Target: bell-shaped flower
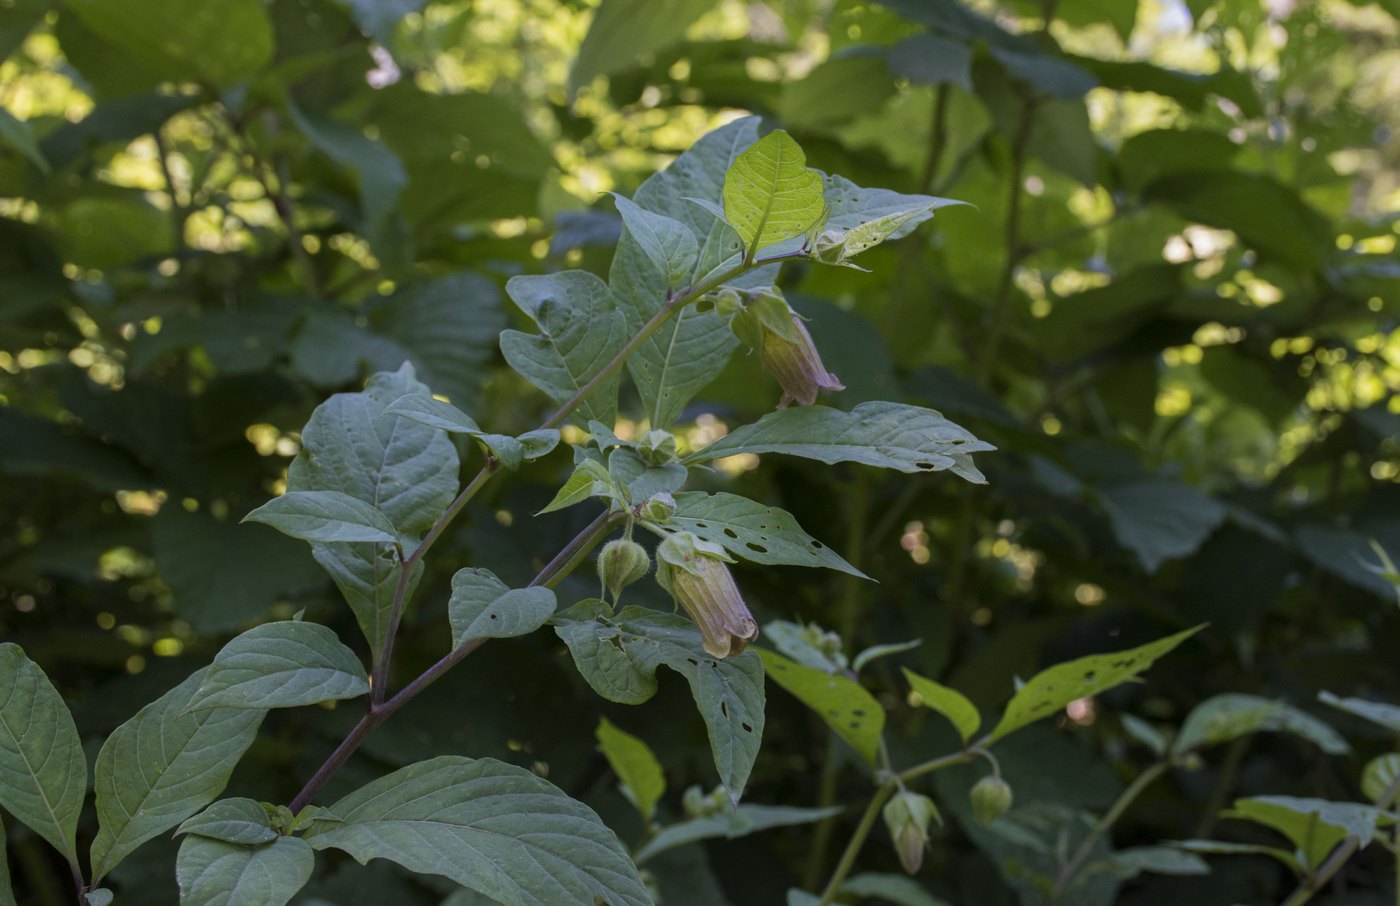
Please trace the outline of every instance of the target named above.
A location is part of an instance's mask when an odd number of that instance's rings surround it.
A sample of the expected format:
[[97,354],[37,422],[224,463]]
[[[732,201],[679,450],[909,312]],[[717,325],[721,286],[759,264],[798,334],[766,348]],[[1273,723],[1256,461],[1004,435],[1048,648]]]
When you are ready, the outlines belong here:
[[759,635],[759,628],[743,600],[726,564],[731,560],[721,546],[704,540],[689,532],[680,532],[668,536],[656,549],[658,580],[696,623],[701,633],[705,651],[718,659],[739,653]]
[[771,290],[756,294],[732,322],[737,335],[758,350],[764,367],[777,380],[784,391],[780,406],[792,404],[812,405],[821,391],[839,391],[845,388],[836,375],[826,370],[815,344],[801,317],[792,310],[784,298]]

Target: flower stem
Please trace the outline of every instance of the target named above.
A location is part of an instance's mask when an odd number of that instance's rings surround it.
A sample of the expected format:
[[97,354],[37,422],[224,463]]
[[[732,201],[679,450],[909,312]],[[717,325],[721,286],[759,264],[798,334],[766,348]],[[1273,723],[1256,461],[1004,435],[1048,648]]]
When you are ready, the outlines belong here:
[[884,805],[898,788],[898,781],[892,777],[883,782],[877,789],[848,844],[820,899],[818,906],[830,906],[834,901],[852,868],[861,848],[869,835]]
[[1160,761],[1147,768],[1120,794],[1109,810],[1096,824],[1083,840],[1073,856],[1062,868],[1056,880],[1051,897],[1051,903],[1058,902],[1077,872],[1088,858],[1098,840],[1111,829],[1143,791],[1169,768],[1170,762]]

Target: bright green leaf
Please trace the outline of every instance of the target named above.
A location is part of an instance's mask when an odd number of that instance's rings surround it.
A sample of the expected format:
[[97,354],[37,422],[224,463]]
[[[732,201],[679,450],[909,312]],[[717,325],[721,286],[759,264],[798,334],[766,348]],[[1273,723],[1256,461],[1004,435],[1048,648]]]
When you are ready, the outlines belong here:
[[1198,704],[1188,715],[1172,743],[1172,752],[1180,754],[1200,747],[1220,744],[1251,733],[1265,731],[1288,732],[1312,742],[1329,754],[1340,755],[1350,752],[1348,744],[1337,732],[1316,718],[1285,703],[1255,696],[1237,693],[1223,693]]
[[75,841],[76,827],[87,788],[87,763],[75,725],[66,705],[43,671],[14,643],[0,643],[0,687],[5,689],[0,711],[0,806],[63,853],[69,861],[77,862]]
[[343,821],[308,837],[315,849],[337,848],[364,864],[375,858],[386,858],[414,872],[440,875],[508,906],[605,902],[615,906],[649,906],[653,902],[624,847],[591,810],[529,771],[490,759],[445,756],[408,766],[371,783],[337,802],[331,809]]
[[624,794],[636,807],[645,821],[650,822],[654,814],[656,805],[666,788],[665,777],[659,761],[644,741],[620,729],[606,718],[601,718],[595,734],[601,751],[617,776]]
[[832,550],[803,531],[791,514],[779,508],[765,506],[748,498],[728,493],[709,494],[690,492],[675,495],[677,507],[671,523],[702,538],[719,544],[736,557],[762,564],[779,564],[830,568],[861,578],[868,578]]
[[975,705],[958,691],[904,668],[903,674],[923,705],[947,717],[958,731],[964,743],[968,743],[981,725],[981,717]]
[[193,834],[233,844],[252,846],[270,842],[280,836],[263,804],[247,798],[232,798],[215,802],[200,813],[184,821],[176,832],[180,834]]
[[553,590],[539,586],[512,590],[487,569],[465,567],[453,576],[451,594],[448,605],[454,648],[471,641],[489,638],[508,638],[527,634],[544,625],[554,613],[557,604]]
[[273,499],[249,513],[243,520],[266,524],[292,537],[312,542],[367,542],[398,543],[398,532],[388,518],[369,504],[341,492],[340,491],[291,491]]
[[1157,660],[1204,627],[1198,626],[1142,646],[1124,651],[1084,657],[1054,666],[1035,675],[1019,689],[1008,704],[1000,721],[984,742],[989,744],[1024,726],[1056,713],[1073,701],[1098,695],[1134,677],[1149,668]]
[[582,502],[595,496],[613,498],[616,494],[611,476],[606,467],[592,459],[584,459],[578,465],[573,473],[548,504],[535,515],[557,511]]
[[737,157],[725,177],[723,195],[726,219],[745,243],[751,257],[760,249],[807,232],[821,217],[825,208],[820,174],[807,168],[804,153],[785,131],[776,130],[758,141]]
[[598,599],[588,599],[554,616],[555,631],[569,648],[575,664],[592,688],[607,700],[635,705],[650,699],[657,690],[656,669],[663,664],[685,677],[707,728],[715,766],[733,801],[737,803],[750,775],[763,733],[765,695],[762,664],[752,652],[717,660],[704,651],[698,628],[686,618],[631,605],[614,614]]
[[110,870],[143,843],[176,826],[214,800],[225,787],[236,764],[255,738],[265,713],[258,710],[230,709],[188,710],[208,672],[207,668],[196,672],[113,731],[98,753],[95,772],[95,788],[99,828],[90,852],[93,880],[101,880]]
[[759,654],[770,678],[818,714],[838,736],[847,742],[870,764],[874,765],[885,720],[884,710],[870,693],[852,679],[799,664],[774,652],[759,649]]
[[821,406],[794,407],[771,413],[751,424],[741,427],[686,457],[686,464],[704,462],[745,452],[795,455],[826,463],[853,462],[912,473],[948,469],[970,481],[985,484],[985,478],[973,463],[971,454],[996,449],[950,421],[934,410],[888,402],[867,402],[847,413]]
[[[516,276],[507,283],[507,292],[520,308],[538,323],[541,333],[533,335],[513,330],[501,332],[500,347],[510,366],[557,402],[564,402],[595,378],[625,345],[628,339],[623,316],[613,305],[607,285],[590,272],[575,270],[540,276]],[[620,371],[616,371],[600,383],[578,406],[574,413],[584,422],[595,419],[610,425],[614,421]]]
[[293,707],[358,697],[369,692],[368,678],[359,659],[328,627],[309,622],[291,620],[271,623],[251,629],[228,642],[215,658],[187,709],[224,708],[264,709]]
[[176,864],[181,906],[285,906],[310,879],[314,867],[315,853],[305,840],[295,837],[279,837],[273,842],[252,847],[233,844],[191,834],[181,845]]
[[1371,843],[1381,823],[1394,821],[1397,817],[1369,805],[1355,803],[1283,796],[1265,796],[1235,800],[1233,809],[1222,813],[1227,817],[1250,820],[1275,829],[1289,839],[1300,852],[1307,868],[1311,870],[1321,865],[1333,849],[1349,836],[1358,837],[1362,848]]

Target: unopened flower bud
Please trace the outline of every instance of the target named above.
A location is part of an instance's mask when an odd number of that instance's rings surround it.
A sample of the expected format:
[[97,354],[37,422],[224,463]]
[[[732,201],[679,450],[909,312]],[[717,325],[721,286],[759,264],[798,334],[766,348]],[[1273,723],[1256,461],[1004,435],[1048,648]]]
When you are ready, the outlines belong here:
[[646,433],[639,442],[639,452],[642,458],[650,465],[657,466],[668,464],[677,461],[677,450],[675,436],[667,431],[655,429]]
[[730,807],[730,797],[725,786],[719,785],[707,794],[703,790],[699,785],[693,785],[684,791],[682,803],[687,818],[705,817],[719,813]]
[[885,805],[882,815],[894,843],[896,853],[905,872],[911,875],[916,874],[921,866],[928,841],[928,830],[931,823],[936,820],[941,824],[941,819],[936,806],[928,797],[905,790],[898,793]]
[[971,804],[974,817],[982,825],[989,825],[1010,810],[1013,803],[1013,793],[1011,787],[999,776],[992,774],[984,777],[973,786],[970,792]]
[[713,295],[714,311],[721,317],[728,319],[742,311],[744,307],[743,298],[738,292],[731,288],[726,287]]
[[646,500],[640,507],[638,513],[641,517],[653,522],[666,523],[676,511],[676,501],[672,494],[665,492],[659,492]]
[[622,589],[645,576],[650,568],[650,559],[645,549],[639,544],[631,540],[617,539],[606,544],[596,560],[599,578],[617,600]]
[[749,642],[757,638],[759,629],[741,596],[726,564],[730,559],[721,546],[704,540],[688,531],[669,535],[657,548],[657,579],[696,623],[701,633],[705,651],[718,659],[741,653]]

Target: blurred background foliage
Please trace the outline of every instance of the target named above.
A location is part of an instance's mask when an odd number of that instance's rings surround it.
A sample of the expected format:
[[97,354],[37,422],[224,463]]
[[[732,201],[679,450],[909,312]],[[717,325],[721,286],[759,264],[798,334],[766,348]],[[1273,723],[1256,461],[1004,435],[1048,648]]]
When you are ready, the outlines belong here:
[[[896,398],[940,409],[1001,449],[980,459],[990,485],[742,456],[704,479],[785,507],[879,583],[784,568],[737,571],[759,617],[817,622],[860,647],[917,638],[921,646],[886,662],[875,692],[893,709],[896,762],[953,750],[952,733],[902,702],[899,663],[960,688],[989,710],[1041,665],[1212,623],[1137,685],[1075,706],[1054,725],[1028,729],[997,749],[1020,808],[1101,811],[1150,757],[1124,728],[1125,712],[1169,729],[1196,703],[1221,690],[1266,694],[1314,711],[1317,690],[1400,701],[1400,613],[1370,543],[1400,552],[1400,136],[1400,3],[1338,0],[771,0],[602,0],[198,0],[0,0],[0,638],[21,643],[63,690],[94,750],[105,733],[208,659],[237,630],[303,609],[355,639],[352,618],[301,543],[238,519],[280,489],[302,425],[317,401],[408,359],[430,386],[497,432],[532,428],[547,402],[502,366],[495,334],[518,319],[500,290],[508,276],[579,266],[605,275],[620,224],[606,191],[626,193],[710,128],[752,111],[793,132],[815,166],[862,183],[971,201],[860,260],[871,272],[796,266],[784,287],[847,389],[832,404]],[[606,706],[586,689],[551,633],[488,647],[396,718],[333,785],[340,789],[436,753],[490,755],[536,769],[598,809],[629,842],[641,835],[592,739],[600,713],[653,745],[669,774],[668,814],[689,783],[713,784],[702,727],[673,677],[645,707]],[[1156,785],[1114,832],[1126,844],[1207,834],[1250,842],[1268,834],[1214,815],[1237,795],[1272,793],[1352,799],[1363,760],[1394,743],[1359,721],[1327,712],[1357,750],[1340,760],[1287,736],[1246,738]],[[404,674],[444,651],[446,579],[471,562],[523,583],[591,514],[532,517],[570,469],[560,452],[491,487],[437,551],[403,637]],[[684,849],[651,864],[667,904],[769,904],[831,862],[854,812],[818,834],[806,827]],[[803,805],[865,800],[869,786],[856,759],[796,702],[777,691],[749,801]],[[935,837],[920,883],[953,904],[1039,902],[1007,873],[1006,840],[967,829],[966,776],[950,771],[931,787],[950,821]],[[345,707],[273,713],[228,793],[286,802],[357,716]],[[1267,858],[1215,859],[1212,876],[1096,885],[1093,903],[1276,902],[1293,882]],[[685,413],[682,442],[700,443],[774,406],[778,388],[743,354]],[[327,859],[298,902],[433,904],[447,893],[377,862],[368,869]],[[124,903],[174,903],[173,843],[152,842],[113,876]],[[25,904],[57,903],[64,869],[16,825],[10,853]],[[1388,903],[1389,856],[1373,847],[1326,903]],[[892,871],[896,858],[878,833],[860,864]],[[562,594],[584,597],[593,583],[574,578]]]

